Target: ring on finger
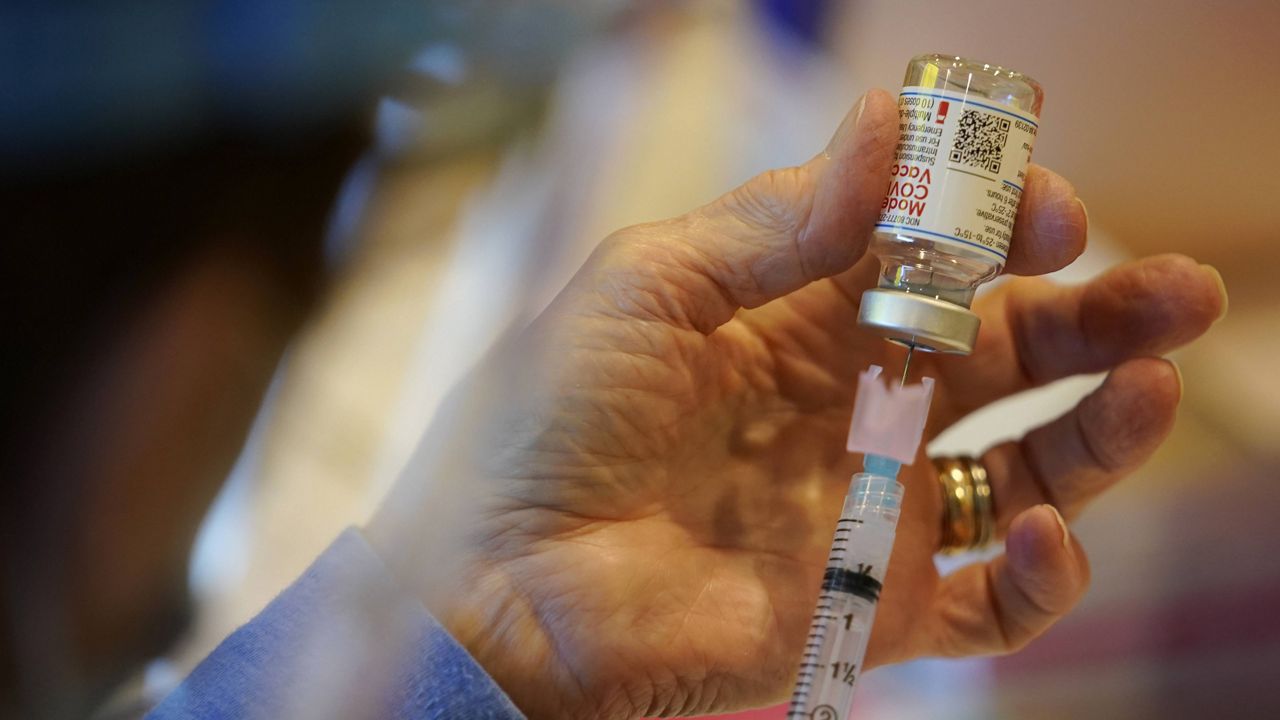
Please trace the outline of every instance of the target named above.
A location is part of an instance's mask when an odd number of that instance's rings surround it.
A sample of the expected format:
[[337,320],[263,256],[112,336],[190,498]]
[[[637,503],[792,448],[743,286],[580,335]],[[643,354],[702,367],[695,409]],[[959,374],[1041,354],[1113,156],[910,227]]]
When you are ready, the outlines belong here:
[[942,538],[941,551],[950,554],[965,552],[982,548],[989,544],[995,535],[995,517],[993,499],[986,469],[978,459],[968,456],[934,457],[932,461],[937,471],[943,497]]

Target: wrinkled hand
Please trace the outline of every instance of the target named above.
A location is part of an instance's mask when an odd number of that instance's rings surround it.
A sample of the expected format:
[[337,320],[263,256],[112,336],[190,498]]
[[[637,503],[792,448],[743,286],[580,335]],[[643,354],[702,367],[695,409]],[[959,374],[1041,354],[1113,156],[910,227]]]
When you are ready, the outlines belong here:
[[[897,133],[897,110],[890,95],[874,90],[848,117],[825,152],[799,167],[767,172],[705,207],[678,218],[625,229],[605,240],[550,307],[518,335],[503,343],[454,395],[414,466],[367,528],[370,537],[423,600],[530,717],[613,718],[720,711],[781,700],[790,689],[843,495],[859,460],[844,451],[856,373],[871,363],[900,367],[903,351],[856,328],[859,294],[874,283],[879,266],[864,254],[887,182]],[[907,496],[869,655],[871,665],[928,655],[955,656],[1012,651],[1036,637],[1078,601],[1088,582],[1087,558],[1046,502],[1070,519],[1100,492],[1142,463],[1168,433],[1181,392],[1177,370],[1156,356],[1195,338],[1220,316],[1226,302],[1215,272],[1181,256],[1162,256],[1124,265],[1082,287],[1063,288],[1035,279],[1016,279],[978,299],[983,328],[972,357],[916,355],[918,372],[938,380],[927,438],[987,403],[1068,375],[1109,370],[1106,382],[1065,416],[985,454],[1007,554],[940,579],[931,561],[940,544],[942,506],[934,473],[923,457],[902,473]],[[1030,172],[1006,271],[1023,276],[1048,272],[1070,263],[1085,247],[1086,215],[1068,182],[1035,166]]]

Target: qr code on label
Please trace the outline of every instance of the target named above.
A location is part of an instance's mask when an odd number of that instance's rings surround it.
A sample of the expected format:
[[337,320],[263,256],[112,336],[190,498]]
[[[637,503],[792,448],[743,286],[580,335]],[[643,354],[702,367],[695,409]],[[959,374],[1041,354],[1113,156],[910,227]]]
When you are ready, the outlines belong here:
[[1009,120],[975,109],[965,109],[959,121],[950,156],[950,162],[964,164],[996,174],[1000,172],[1003,150],[1006,144],[1011,124]]

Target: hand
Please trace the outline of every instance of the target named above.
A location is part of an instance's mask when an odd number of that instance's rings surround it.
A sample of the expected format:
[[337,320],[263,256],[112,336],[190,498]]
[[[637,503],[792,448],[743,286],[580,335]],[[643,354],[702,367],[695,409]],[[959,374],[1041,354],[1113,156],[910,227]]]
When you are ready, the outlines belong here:
[[[675,219],[625,229],[605,240],[557,299],[530,326],[500,346],[455,394],[416,462],[367,529],[372,540],[429,607],[531,717],[614,718],[721,711],[782,700],[790,690],[841,501],[859,460],[844,451],[856,373],[872,363],[900,368],[903,351],[856,327],[859,293],[874,283],[878,265],[863,254],[887,185],[897,130],[896,103],[886,92],[873,91],[855,108],[825,152],[801,166],[766,173],[708,205]],[[931,561],[941,542],[941,502],[934,472],[923,456],[903,472],[906,500],[868,660],[873,665],[923,656],[1009,652],[1029,642],[1077,602],[1089,579],[1084,553],[1046,502],[1073,518],[1097,494],[1143,462],[1170,430],[1181,391],[1177,369],[1155,356],[1196,338],[1221,314],[1225,301],[1215,272],[1181,256],[1163,256],[1125,265],[1082,287],[1061,288],[1033,279],[1014,280],[978,299],[982,331],[972,357],[916,355],[917,372],[937,379],[928,437],[989,402],[1068,375],[1110,370],[1107,381],[1066,416],[986,454],[1007,554],[940,579]],[[1050,272],[1072,261],[1085,247],[1086,216],[1070,185],[1049,171],[1031,168],[1006,271],[1023,275]]]

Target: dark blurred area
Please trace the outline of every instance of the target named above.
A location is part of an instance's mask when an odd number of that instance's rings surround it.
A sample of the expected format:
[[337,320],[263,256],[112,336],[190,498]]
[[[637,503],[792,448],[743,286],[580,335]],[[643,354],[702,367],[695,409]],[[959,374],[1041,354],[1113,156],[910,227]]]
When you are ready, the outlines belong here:
[[331,207],[347,170],[368,145],[371,109],[425,38],[427,8],[423,3],[34,2],[6,4],[0,12],[0,154],[5,240],[0,245],[0,277],[9,334],[3,378],[3,587],[3,714],[77,716],[146,659],[164,651],[189,619],[186,564],[194,531],[232,464],[281,353],[325,285],[322,243]]
[[[358,126],[316,129],[286,145],[212,133],[193,142],[79,176],[48,177],[5,191],[9,231],[0,262],[10,303],[13,357],[4,376],[4,475],[7,588],[6,606],[24,621],[12,639],[26,661],[49,653],[54,667],[123,669],[121,651],[134,663],[165,649],[186,618],[185,560],[196,526],[234,459],[280,353],[323,286],[320,238],[341,178],[367,139]],[[66,648],[49,641],[65,635]],[[93,678],[108,685],[120,677]]]

